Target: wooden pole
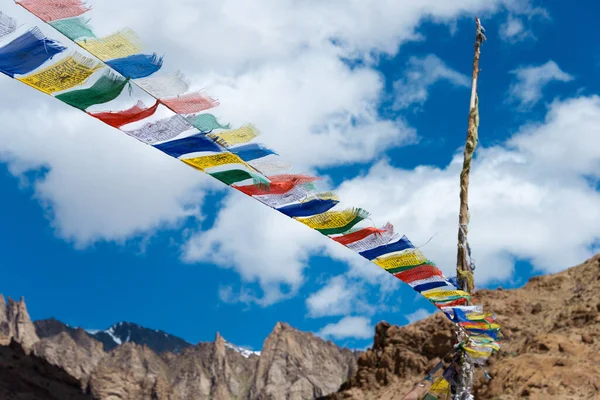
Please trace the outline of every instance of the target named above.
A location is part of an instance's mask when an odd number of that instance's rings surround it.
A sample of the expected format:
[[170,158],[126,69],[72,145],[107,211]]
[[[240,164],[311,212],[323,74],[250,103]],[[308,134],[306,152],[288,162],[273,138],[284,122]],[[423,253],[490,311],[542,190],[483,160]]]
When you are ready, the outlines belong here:
[[[464,291],[472,294],[474,287],[473,269],[470,257],[470,251],[467,239],[469,219],[468,195],[471,164],[478,140],[478,129],[479,121],[477,88],[478,84],[480,53],[481,46],[486,39],[480,20],[476,17],[476,37],[472,76],[472,86],[467,138],[464,153],[463,168],[460,177],[460,207],[457,257],[457,275],[459,284]],[[461,360],[455,396],[457,400],[468,400],[473,398],[472,393],[474,366],[472,361],[464,354]],[[462,342],[465,338],[463,332],[457,331],[458,341]]]

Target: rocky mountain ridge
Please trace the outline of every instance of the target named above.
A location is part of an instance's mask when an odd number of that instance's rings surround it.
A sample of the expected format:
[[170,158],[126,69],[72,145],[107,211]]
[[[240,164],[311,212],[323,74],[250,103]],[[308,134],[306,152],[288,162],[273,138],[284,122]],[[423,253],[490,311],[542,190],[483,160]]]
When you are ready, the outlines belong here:
[[[278,323],[267,339],[262,353],[248,351],[226,342],[217,332],[215,342],[192,345],[171,335],[126,323],[117,324],[104,333],[112,338],[107,352],[100,330],[89,332],[79,328],[74,328],[54,319],[32,322],[28,315],[24,300],[16,302],[10,298],[6,304],[0,295],[0,344],[4,346],[0,356],[0,379],[17,374],[20,380],[14,378],[0,382],[0,389],[12,395],[6,399],[65,399],[83,396],[99,400],[120,400],[257,399],[265,400],[286,399],[310,399],[335,392],[346,379],[355,372],[357,354],[347,349],[341,349],[331,342],[326,342],[309,333],[301,332],[283,323]],[[54,396],[47,390],[51,385],[64,397],[31,397],[33,393]],[[39,371],[52,368],[54,380],[49,381]],[[21,359],[16,371],[8,367],[13,357]],[[20,369],[28,367],[34,368],[34,372]],[[79,390],[73,394],[74,381]],[[35,376],[34,382],[27,376]]]
[[[158,354],[165,352],[179,353],[184,349],[193,345],[178,337],[167,333],[163,331],[146,328],[136,324],[128,322],[119,322],[104,330],[84,330],[91,337],[102,343],[105,351],[111,351],[123,343],[132,342],[139,345],[145,345]],[[72,335],[78,330],[53,318],[49,319],[35,321],[34,325],[37,333],[40,338],[48,338],[63,332]]]
[[[148,346],[128,341],[107,353],[99,341],[83,330],[60,326],[57,322],[49,320],[35,326],[30,322],[24,302],[9,300],[7,306],[0,295],[0,397],[12,400],[48,399],[57,400],[86,398],[107,400],[144,399],[160,400],[207,399],[253,399],[266,400],[318,398],[332,400],[418,400],[427,389],[423,377],[453,347],[452,325],[439,313],[402,328],[383,321],[376,326],[373,348],[358,355],[280,323],[266,340],[261,354],[240,354],[218,334],[214,342],[185,347],[178,353],[168,351],[158,354]],[[501,351],[491,359],[485,370],[493,377],[489,382],[478,369],[475,393],[477,399],[511,400],[518,399],[545,400],[600,399],[600,255],[578,266],[554,275],[534,277],[523,288],[511,290],[480,290],[476,295],[478,302],[496,313],[504,334]],[[48,396],[59,393],[59,397],[18,397],[25,390]]]

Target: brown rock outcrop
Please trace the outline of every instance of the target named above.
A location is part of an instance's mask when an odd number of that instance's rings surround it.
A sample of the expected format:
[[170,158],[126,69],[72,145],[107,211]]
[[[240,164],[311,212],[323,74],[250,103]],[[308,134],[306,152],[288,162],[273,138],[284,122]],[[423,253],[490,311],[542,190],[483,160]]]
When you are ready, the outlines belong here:
[[310,399],[322,396],[337,390],[346,379],[353,374],[356,368],[355,354],[351,351],[346,349],[341,349],[331,342],[325,342],[311,334],[298,331],[283,323],[278,323],[273,331],[265,341],[254,379],[255,383],[249,398],[261,400],[283,400]]
[[[218,332],[213,343],[201,343],[195,346],[185,345],[183,340],[167,334],[156,335],[145,328],[125,323],[116,324],[112,329],[124,329],[131,340],[107,352],[93,335],[79,328],[72,328],[54,319],[44,320],[32,325],[23,300],[17,303],[9,299],[9,307],[0,307],[0,340],[7,344],[14,339],[13,346],[33,352],[28,365],[35,368],[35,363],[42,361],[68,377],[68,385],[78,384],[81,393],[85,392],[100,400],[167,400],[212,399],[216,400],[279,399],[310,399],[333,392],[356,370],[356,354],[307,333],[303,333],[285,324],[278,324],[265,342],[265,348],[261,356],[234,350]],[[155,348],[171,347],[177,351],[157,354],[147,346],[134,343],[135,338],[152,343]],[[166,343],[157,342],[159,336],[165,336]],[[39,340],[35,328],[43,338]],[[25,368],[22,373],[27,375]]]
[[33,345],[40,340],[36,333],[35,328],[30,318],[23,297],[18,303],[9,297],[7,306],[5,302],[4,297],[0,295],[0,345],[8,345],[13,340],[22,345],[23,348],[27,354],[33,349]]
[[[487,382],[479,369],[474,397],[483,400],[488,399],[509,400],[526,398],[533,399],[600,399],[600,310],[598,299],[600,291],[600,255],[581,265],[555,275],[533,277],[525,287],[514,290],[482,290],[477,293],[478,300],[489,310],[494,311],[503,328],[502,351],[491,358],[486,370],[494,378]],[[360,356],[357,373],[330,399],[382,400],[403,399],[411,390],[450,348],[451,326],[440,313],[419,322],[402,328],[383,323],[377,325],[373,349]]]
[[170,400],[169,370],[165,362],[151,350],[145,346],[140,346],[133,343],[125,343],[109,353],[100,361],[90,377],[90,392],[99,399],[108,400],[127,400],[131,399],[148,400]]
[[34,354],[46,360],[52,364],[59,366],[81,382],[83,389],[88,385],[89,378],[98,364],[106,355],[102,348],[102,344],[92,339],[81,329],[76,329],[73,335],[75,339],[66,332],[62,332],[55,336],[43,339],[36,343],[34,347]]
[[0,346],[0,399],[9,400],[95,400],[92,396],[82,392],[79,381],[60,368],[33,354],[26,354],[21,345],[13,340],[8,346]]

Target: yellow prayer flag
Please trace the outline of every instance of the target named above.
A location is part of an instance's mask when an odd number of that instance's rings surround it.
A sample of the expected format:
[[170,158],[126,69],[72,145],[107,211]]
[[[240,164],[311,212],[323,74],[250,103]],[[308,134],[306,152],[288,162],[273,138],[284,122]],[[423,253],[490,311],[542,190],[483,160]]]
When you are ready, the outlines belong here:
[[298,220],[313,229],[323,229],[340,228],[345,226],[352,222],[357,216],[357,209],[347,209],[349,210],[337,211],[330,211],[307,218],[295,218]]
[[[480,322],[476,323],[463,323],[460,325],[466,329],[481,329],[484,323]],[[490,330],[500,329],[502,327],[497,323],[488,323],[485,325],[485,329]]]
[[259,135],[259,131],[252,125],[246,125],[238,129],[220,132],[212,134],[206,135],[216,141],[224,147],[228,147],[249,142],[255,138]]
[[465,346],[464,349],[470,356],[476,359],[485,359],[489,358],[492,352],[484,352],[472,349]]
[[432,385],[430,389],[430,393],[441,394],[445,394],[449,392],[450,388],[449,382],[444,378],[441,378]]
[[464,291],[460,290],[441,290],[431,289],[433,290],[424,291],[420,293],[429,299],[442,299],[453,296],[470,297],[470,294]]
[[188,159],[183,159],[182,161],[198,169],[203,171],[209,168],[227,164],[241,164],[249,167],[241,158],[236,155],[232,153],[220,153],[216,154]]
[[[324,193],[319,193],[315,195],[316,198],[320,200],[328,200],[339,201],[339,198],[335,193],[331,192],[322,192]],[[313,199],[309,198],[305,201],[310,201]]]
[[81,84],[86,80],[97,70],[101,68],[101,64],[94,60],[83,56],[78,53],[74,54],[32,75],[17,79],[22,82],[39,90],[48,94],[70,89]]
[[133,31],[127,29],[103,38],[95,39],[88,39],[76,42],[81,46],[95,56],[104,61],[112,59],[127,57],[138,53],[141,51],[142,47],[138,37]]
[[390,256],[378,258],[374,260],[374,263],[387,270],[396,268],[414,266],[426,263],[429,260],[424,256],[420,250],[415,250],[411,249],[401,253]]

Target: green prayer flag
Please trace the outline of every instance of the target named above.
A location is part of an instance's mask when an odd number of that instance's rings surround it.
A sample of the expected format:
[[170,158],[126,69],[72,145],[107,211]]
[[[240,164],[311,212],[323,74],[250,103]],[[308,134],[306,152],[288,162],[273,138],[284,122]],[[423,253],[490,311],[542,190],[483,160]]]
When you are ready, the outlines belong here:
[[230,129],[230,124],[222,125],[217,121],[216,117],[211,114],[200,114],[192,116],[187,118],[188,122],[196,128],[202,132],[209,132],[215,129]]
[[74,107],[84,111],[88,108],[93,105],[106,103],[113,100],[118,97],[128,83],[129,79],[122,78],[112,73],[107,73],[102,76],[89,88],[71,91],[56,96],[56,98]]
[[213,177],[228,185],[229,185],[249,179],[253,179],[255,184],[263,184],[268,183],[268,181],[257,175],[244,170],[230,170],[211,173],[208,173]]
[[74,17],[76,18],[71,18],[54,21],[49,22],[49,24],[70,39],[74,41],[83,38],[94,38],[96,37],[92,31],[88,24],[89,20],[85,20],[84,18],[80,17]]

